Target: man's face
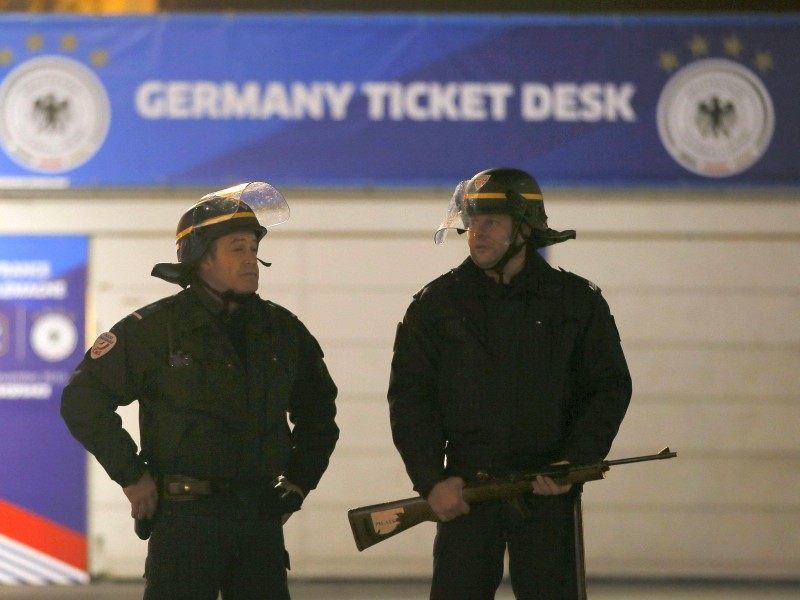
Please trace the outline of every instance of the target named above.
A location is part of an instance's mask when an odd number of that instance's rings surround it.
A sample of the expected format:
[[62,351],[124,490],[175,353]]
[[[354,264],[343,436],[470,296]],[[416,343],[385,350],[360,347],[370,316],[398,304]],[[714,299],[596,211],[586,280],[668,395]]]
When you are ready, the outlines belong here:
[[250,231],[239,231],[228,234],[217,239],[215,251],[207,253],[201,261],[199,271],[201,277],[211,288],[218,292],[223,293],[230,291],[241,294],[254,293],[258,288],[259,274],[257,258],[258,241],[254,232]]
[[509,248],[513,224],[512,218],[506,214],[484,214],[474,216],[470,218],[468,234],[468,242],[470,254],[473,261],[479,268],[487,269],[497,264]]

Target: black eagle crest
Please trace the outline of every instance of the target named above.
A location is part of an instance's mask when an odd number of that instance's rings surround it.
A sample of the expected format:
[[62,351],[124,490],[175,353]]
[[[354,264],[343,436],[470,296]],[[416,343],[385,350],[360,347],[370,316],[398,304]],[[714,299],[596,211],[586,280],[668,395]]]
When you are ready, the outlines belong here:
[[70,119],[70,104],[68,99],[57,100],[54,94],[51,93],[36,99],[33,105],[33,117],[37,124],[40,131],[62,131]]
[[709,100],[698,104],[695,119],[695,123],[701,134],[705,137],[712,136],[717,139],[721,135],[728,137],[731,131],[737,122],[737,115],[735,105],[729,101],[722,102],[719,97],[715,96]]

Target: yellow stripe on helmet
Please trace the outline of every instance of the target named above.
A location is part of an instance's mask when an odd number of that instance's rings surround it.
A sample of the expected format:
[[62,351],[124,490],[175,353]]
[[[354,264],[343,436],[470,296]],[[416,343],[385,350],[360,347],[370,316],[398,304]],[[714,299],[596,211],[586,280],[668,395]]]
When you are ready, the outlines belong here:
[[[476,199],[501,199],[505,200],[507,198],[505,193],[497,192],[488,192],[484,193],[476,192],[465,194],[464,198],[469,200]],[[543,200],[543,194],[536,194],[524,193],[520,196],[528,200]]]
[[176,235],[176,241],[189,234],[193,229],[203,227],[231,219],[236,218],[251,217],[255,218],[255,214],[250,211],[237,212],[237,213],[221,215],[207,219],[207,220],[199,224],[191,226],[183,230]]

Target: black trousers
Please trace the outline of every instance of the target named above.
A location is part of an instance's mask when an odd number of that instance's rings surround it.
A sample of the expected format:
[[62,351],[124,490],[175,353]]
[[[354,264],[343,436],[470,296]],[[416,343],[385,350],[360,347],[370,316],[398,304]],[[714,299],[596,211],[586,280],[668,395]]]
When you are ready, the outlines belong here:
[[145,566],[145,584],[144,600],[217,600],[221,591],[223,600],[290,600],[287,581],[288,555],[285,550],[282,526],[277,515],[266,514],[234,498],[203,498],[189,501],[163,501],[156,516],[153,532],[148,543],[148,553]]
[[438,524],[434,547],[434,564],[430,600],[493,600],[504,575],[504,559],[507,548],[510,580],[517,600],[575,600],[578,596],[573,511],[574,495],[570,493],[558,496],[527,496],[522,502],[529,515],[524,518],[519,509],[509,502],[503,501],[472,504],[470,513],[449,522]]

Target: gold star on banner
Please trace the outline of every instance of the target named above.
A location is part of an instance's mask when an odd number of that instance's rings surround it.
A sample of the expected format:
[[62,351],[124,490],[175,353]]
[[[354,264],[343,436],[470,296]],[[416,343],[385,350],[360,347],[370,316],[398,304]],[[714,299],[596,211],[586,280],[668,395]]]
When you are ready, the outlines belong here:
[[760,71],[764,72],[773,69],[774,65],[772,56],[769,52],[765,52],[757,52],[753,61],[755,65]]
[[41,50],[43,47],[43,38],[38,35],[30,35],[27,40],[26,43],[28,50],[33,51]]
[[62,37],[60,44],[61,49],[65,51],[71,51],[76,49],[78,45],[77,37],[71,34],[67,34]]
[[91,53],[90,60],[91,63],[96,66],[105,66],[108,62],[108,55],[106,51],[96,50]]
[[12,53],[10,49],[2,49],[0,52],[0,64],[5,65],[9,65],[12,61],[13,57]]
[[699,36],[694,36],[688,45],[689,49],[694,56],[704,56],[708,54],[708,45],[707,41],[703,38]]
[[727,54],[733,57],[739,57],[743,48],[741,41],[734,35],[733,35],[723,40],[723,48]]
[[659,65],[663,70],[668,71],[674,71],[679,65],[677,57],[674,52],[661,52],[659,56]]

